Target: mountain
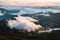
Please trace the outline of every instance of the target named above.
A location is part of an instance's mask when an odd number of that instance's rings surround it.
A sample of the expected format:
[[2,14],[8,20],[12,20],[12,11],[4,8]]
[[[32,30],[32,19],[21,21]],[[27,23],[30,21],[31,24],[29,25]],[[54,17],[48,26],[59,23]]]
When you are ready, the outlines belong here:
[[59,16],[60,18],[60,13],[53,13],[49,12],[51,13],[48,12],[50,16],[45,16],[40,14],[42,13],[30,14],[24,14],[21,16],[28,16],[38,20],[41,25],[46,28],[60,28],[60,20]]
[[[18,29],[14,29],[16,28],[11,29],[8,25],[7,20],[11,20],[9,19],[14,20],[16,19],[13,17],[17,17],[17,15],[13,15],[13,13],[20,14],[18,15],[23,14],[20,16],[24,16],[31,17],[38,20],[39,24],[43,26],[45,30],[49,29],[60,28],[60,14],[59,10],[60,12],[60,7],[44,7],[46,6],[42,7],[38,6],[40,7],[27,7],[25,6],[20,8],[21,7],[10,7],[6,6],[8,7],[4,6],[0,6],[0,12],[5,15],[0,16],[0,40],[60,40],[60,30],[52,30],[51,32],[47,32],[39,33],[37,32],[38,30],[35,32],[25,32],[27,31],[23,32],[25,31],[21,31]],[[17,8],[19,9],[11,9],[13,8]],[[43,8],[43,12],[42,10]],[[36,24],[38,24],[37,22]],[[2,7],[2,8],[1,9],[1,7]],[[47,9],[48,9],[48,10],[47,11]],[[58,10],[57,11],[57,9],[58,9]]]
[[[51,13],[49,12],[56,13],[60,12],[60,6],[0,6],[0,8],[8,10],[8,12],[5,12],[11,14],[16,13],[16,15],[19,14],[17,15],[24,14],[33,14],[41,12],[45,13],[49,13],[47,12]],[[20,11],[20,12],[19,13],[19,11]]]
[[1,8],[0,9],[1,13],[6,14],[8,14],[17,13],[21,11],[17,9],[12,10]]
[[10,29],[7,25],[7,21],[5,20],[0,20],[0,40],[59,40],[60,38],[60,30],[56,31],[53,31],[49,33],[48,32],[42,33],[36,34],[38,33],[32,32],[27,32],[23,33],[25,32],[20,32],[19,30],[12,28],[14,29]]
[[0,20],[5,19],[10,19],[17,16],[18,15],[12,15],[13,13],[17,13],[21,11],[16,9],[17,10],[13,9],[15,10],[9,10],[2,8],[0,8],[0,13],[4,15],[2,15],[0,16]]
[[[56,13],[49,11],[47,12],[41,12],[30,14],[23,14],[20,16],[28,16],[38,20],[39,21],[39,25],[40,23],[43,27],[48,28],[53,28],[56,27],[54,28],[58,27],[59,29],[60,23],[59,25],[60,21],[58,20],[60,20],[59,16],[60,18],[59,14],[60,16],[60,13]],[[17,13],[16,14],[20,12],[20,10],[9,10],[1,8],[0,9],[1,13],[5,15],[1,16],[0,15],[0,20],[3,19],[10,19],[16,17],[18,15],[12,15],[13,13]]]

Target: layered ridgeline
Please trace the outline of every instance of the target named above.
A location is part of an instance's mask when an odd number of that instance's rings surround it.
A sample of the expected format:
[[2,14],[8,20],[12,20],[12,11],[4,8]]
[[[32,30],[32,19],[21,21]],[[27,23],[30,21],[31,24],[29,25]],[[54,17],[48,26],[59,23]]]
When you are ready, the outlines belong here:
[[[10,36],[10,35],[19,36],[21,37],[21,36],[23,37],[24,36],[27,37],[29,35],[29,36],[37,36],[41,39],[42,38],[43,39],[44,38],[45,39],[45,36],[48,36],[46,37],[46,40],[47,38],[49,39],[49,37],[52,38],[54,40],[55,37],[56,39],[59,38],[59,34],[60,34],[60,18],[59,17],[60,17],[60,10],[59,7],[26,7],[26,6],[25,7],[8,7],[8,6],[6,6],[4,7],[4,6],[2,6],[0,7],[0,31],[1,33],[0,34],[3,34],[3,36],[5,35],[5,36],[7,35],[8,36],[9,35]],[[42,37],[40,38],[40,37]],[[53,38],[52,37],[53,37]],[[34,38],[33,39],[34,39]],[[36,40],[37,40],[37,39]]]

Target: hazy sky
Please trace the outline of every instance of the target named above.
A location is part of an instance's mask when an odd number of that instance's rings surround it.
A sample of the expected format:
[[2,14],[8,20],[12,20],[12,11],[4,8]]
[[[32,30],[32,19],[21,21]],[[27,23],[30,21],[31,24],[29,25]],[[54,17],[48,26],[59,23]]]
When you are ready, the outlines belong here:
[[48,5],[53,6],[60,6],[60,0],[0,0],[0,5],[10,5],[23,6],[50,6]]

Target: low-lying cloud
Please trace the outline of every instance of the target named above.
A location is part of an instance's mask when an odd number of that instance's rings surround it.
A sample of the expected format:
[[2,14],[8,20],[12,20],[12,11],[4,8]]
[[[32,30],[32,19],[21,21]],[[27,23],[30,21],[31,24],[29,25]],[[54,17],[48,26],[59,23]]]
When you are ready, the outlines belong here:
[[8,27],[9,25],[11,29],[12,28],[21,29],[29,32],[34,31],[37,29],[42,28],[42,26],[40,25],[35,24],[34,22],[38,22],[39,21],[30,17],[27,17],[19,16],[14,18],[17,20],[8,20]]

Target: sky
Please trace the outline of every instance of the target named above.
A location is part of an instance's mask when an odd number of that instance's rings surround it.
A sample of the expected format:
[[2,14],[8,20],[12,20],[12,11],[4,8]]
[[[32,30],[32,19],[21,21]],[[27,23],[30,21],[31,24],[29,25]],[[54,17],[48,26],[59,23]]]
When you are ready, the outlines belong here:
[[22,6],[60,6],[60,0],[0,0],[0,5],[9,5]]

